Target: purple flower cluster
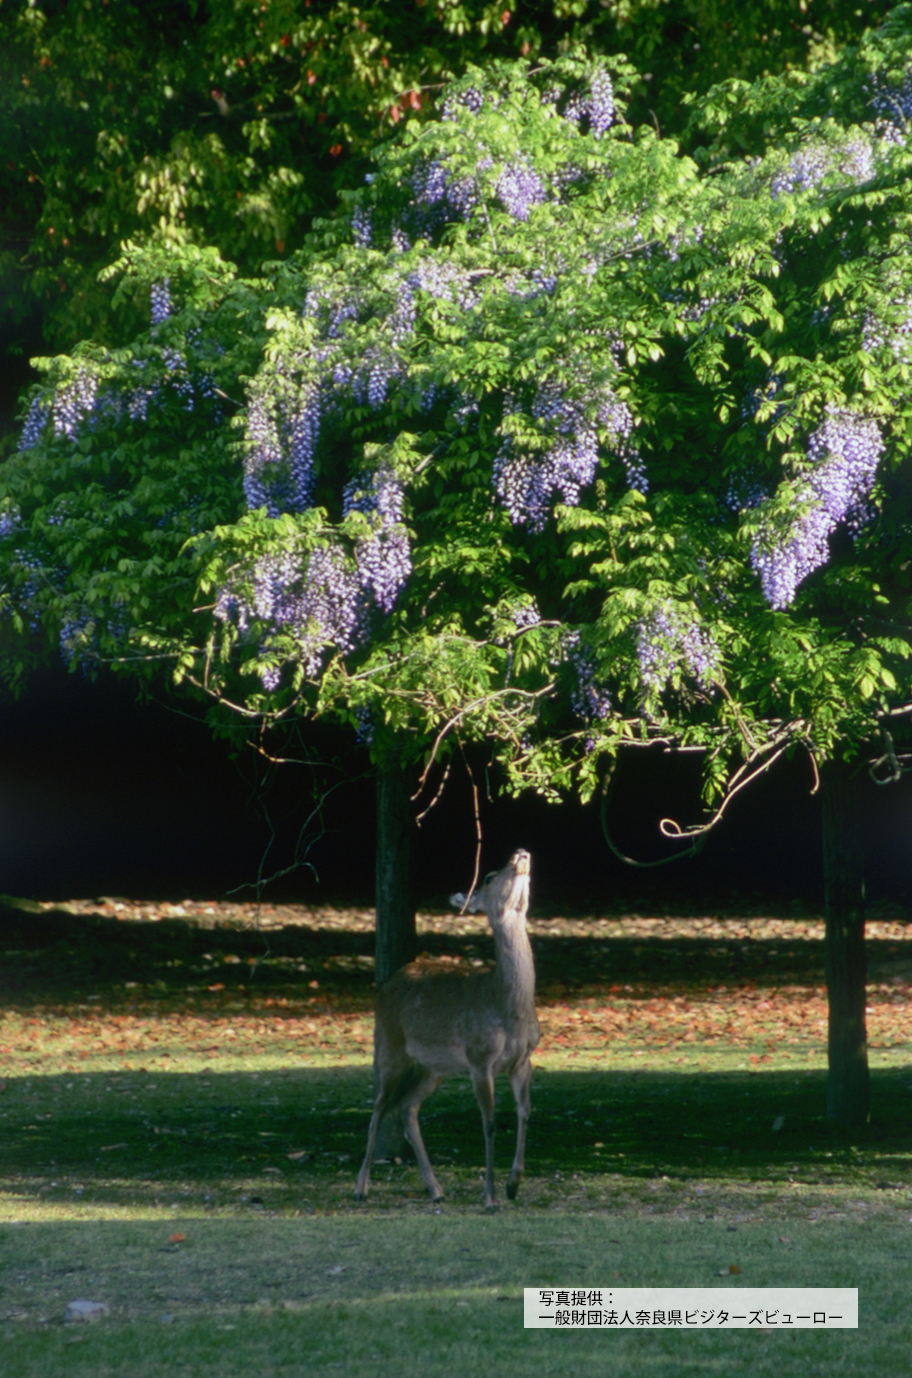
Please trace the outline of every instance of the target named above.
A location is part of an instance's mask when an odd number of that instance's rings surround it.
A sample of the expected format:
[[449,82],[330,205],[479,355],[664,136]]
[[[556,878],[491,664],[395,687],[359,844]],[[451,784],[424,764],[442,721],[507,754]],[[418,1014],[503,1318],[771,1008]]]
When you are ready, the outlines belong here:
[[406,529],[402,526],[381,529],[358,543],[357,552],[358,573],[362,588],[371,595],[376,605],[385,613],[391,612],[412,570],[410,541]]
[[281,651],[280,638],[292,639],[295,657],[308,677],[319,675],[326,649],[332,646],[346,655],[363,643],[368,634],[371,606],[390,613],[412,570],[409,536],[402,522],[403,496],[401,484],[392,469],[382,467],[346,485],[343,498],[344,516],[358,510],[369,519],[370,531],[357,540],[353,562],[339,542],[318,547],[306,555],[287,550],[260,556],[246,580],[240,574],[229,579],[217,602],[214,615],[222,621],[234,625],[243,636],[254,630],[259,639],[262,664],[259,674],[264,685],[269,691],[278,687],[282,672],[268,657]]
[[[161,359],[168,376],[166,386],[157,381],[122,385],[110,381],[102,384],[101,375],[82,365],[51,394],[37,395],[31,401],[18,446],[20,450],[30,449],[37,443],[50,419],[55,435],[73,439],[84,429],[94,430],[104,423],[118,424],[125,419],[146,421],[151,403],[170,394],[182,400],[184,411],[193,412],[199,400],[211,401],[215,396],[214,378],[208,373],[192,373],[186,356],[172,346],[161,350]],[[133,378],[140,378],[149,365],[149,360],[132,359]],[[221,418],[217,409],[209,409],[209,419],[216,425]]]
[[126,402],[127,414],[131,420],[147,421],[149,404],[159,396],[160,388],[153,386],[132,388],[126,395]]
[[248,507],[254,511],[264,507],[273,518],[284,512],[300,512],[311,506],[314,480],[313,460],[320,429],[322,399],[319,387],[312,383],[293,388],[286,377],[277,373],[266,380],[260,377],[249,401],[245,437],[246,452],[244,486]]
[[[306,676],[318,676],[326,648],[333,645],[344,653],[353,650],[363,636],[365,607],[358,575],[339,544],[318,547],[303,559],[294,551],[280,551],[259,557],[251,571],[249,589],[241,589],[239,581],[230,581],[219,597],[215,610],[216,618],[236,626],[243,635],[255,622],[263,637],[260,650],[268,655],[278,649],[276,637],[290,637],[295,644],[295,654]],[[264,666],[261,675],[267,688],[277,688],[279,673],[274,666]]]
[[[479,175],[493,168],[493,159],[483,153],[476,161],[476,175],[454,177],[444,162],[438,159],[418,163],[412,175],[411,183],[414,194],[413,214],[418,232],[427,235],[450,221],[467,219],[481,202]],[[532,206],[544,202],[548,195],[545,183],[525,160],[519,159],[505,164],[494,181],[494,193],[510,216],[521,221],[528,220]]]
[[16,549],[13,554],[10,567],[20,575],[15,595],[15,604],[28,615],[29,625],[32,631],[37,631],[41,623],[39,596],[39,587],[47,584],[46,573],[38,556],[23,549]]
[[578,127],[584,119],[588,119],[589,132],[597,138],[607,131],[613,123],[616,111],[613,85],[607,72],[600,68],[593,73],[588,94],[577,94],[571,97],[562,112],[564,117]]
[[94,412],[98,399],[99,380],[97,374],[81,367],[71,378],[57,389],[50,404],[50,410],[55,434],[72,438],[83,421]]
[[862,336],[862,344],[864,349],[872,354],[887,349],[897,361],[909,362],[912,340],[912,298],[905,296],[892,302],[897,318],[889,322],[877,318],[870,312],[866,313],[863,323]]
[[371,709],[366,706],[361,706],[355,709],[356,730],[355,737],[357,743],[369,746],[374,740],[374,724]]
[[50,403],[43,397],[35,395],[31,401],[18,444],[18,450],[23,451],[33,448],[38,442],[49,418],[51,409]]
[[[409,330],[414,329],[415,311],[415,294],[417,290],[424,291],[435,298],[457,303],[462,311],[472,311],[478,304],[481,297],[463,268],[451,260],[428,257],[420,261],[401,288],[403,298],[407,291],[411,315],[408,325]],[[404,332],[397,338],[404,338]]]
[[541,622],[541,615],[534,600],[530,602],[519,604],[511,609],[510,616],[517,630],[521,631],[537,625]]
[[356,551],[358,573],[362,589],[384,613],[391,612],[412,570],[411,549],[408,533],[402,522],[403,510],[403,487],[391,468],[381,467],[372,473],[353,480],[346,485],[343,496],[343,516],[357,510],[370,519],[371,532],[358,541]]
[[856,130],[839,148],[823,143],[807,143],[791,155],[787,165],[774,174],[770,183],[770,194],[774,199],[784,192],[789,194],[817,186],[823,178],[833,171],[838,171],[854,185],[859,185],[871,179],[875,173],[875,150],[870,140]]
[[185,410],[193,412],[195,405],[195,389],[193,381],[189,375],[186,358],[180,351],[167,346],[162,352],[162,357],[166,370],[172,375],[170,385],[173,390],[183,401]]
[[372,218],[370,209],[362,204],[358,204],[352,214],[352,233],[354,242],[358,248],[369,248],[372,241]]
[[524,162],[516,162],[505,167],[496,182],[496,193],[506,211],[515,219],[527,221],[533,205],[543,202],[546,198],[545,186],[530,166]]
[[611,713],[611,697],[609,691],[598,681],[595,655],[592,648],[581,642],[580,632],[573,630],[563,636],[563,657],[575,672],[575,680],[570,692],[570,700],[572,711],[585,722],[603,721]]
[[661,691],[675,674],[685,674],[696,680],[702,688],[709,688],[719,671],[720,659],[719,649],[710,632],[699,624],[690,611],[668,601],[657,606],[654,611],[638,623],[636,637],[636,652],[645,689]]
[[150,290],[150,307],[151,325],[159,325],[172,314],[173,306],[170,290],[170,280],[166,278],[153,284]]
[[880,122],[893,132],[894,137],[904,137],[912,120],[912,71],[907,71],[900,83],[887,84],[877,73],[873,75],[870,83],[871,95],[870,103]]
[[772,608],[783,609],[791,604],[801,581],[829,559],[829,537],[843,521],[856,529],[867,519],[867,506],[884,443],[877,421],[851,412],[833,411],[809,439],[807,453],[810,464],[793,510],[784,519],[768,514],[751,551],[751,564],[759,576],[765,598]]
[[[411,217],[418,236],[428,236],[448,223],[467,219],[479,202],[479,191],[475,177],[453,178],[443,161],[426,159],[418,162],[411,175],[411,187],[414,197]],[[482,158],[478,166],[481,171],[490,164],[490,159]]]
[[535,533],[543,531],[552,509],[555,493],[564,505],[578,506],[582,489],[593,482],[599,459],[599,427],[607,428],[627,470],[629,486],[645,489],[646,478],[641,459],[632,443],[633,419],[628,407],[605,385],[596,391],[597,405],[593,414],[590,403],[567,396],[553,379],[539,385],[530,412],[541,433],[552,441],[543,454],[521,454],[513,437],[507,434],[494,461],[495,490],[516,525],[524,523]]
[[372,346],[365,350],[358,364],[340,360],[333,366],[332,381],[335,389],[340,392],[348,391],[357,404],[375,410],[379,409],[387,399],[391,384],[403,375],[402,361],[391,348],[380,346]]
[[455,96],[447,96],[444,102],[442,112],[443,119],[451,121],[457,118],[457,107],[461,107],[476,115],[481,112],[484,102],[484,94],[476,88],[470,86]]
[[302,314],[307,318],[315,319],[318,323],[321,336],[324,340],[336,340],[343,336],[349,323],[358,319],[361,313],[361,303],[357,294],[348,289],[344,291],[333,290],[333,284],[315,284],[309,289],[306,295]]
[[769,497],[768,488],[760,479],[750,474],[744,474],[733,477],[724,493],[723,500],[727,508],[734,513],[740,513],[752,510],[760,506]]
[[[370,343],[363,347],[359,357],[353,358],[344,345],[350,326],[365,315],[367,307],[352,294],[339,295],[331,283],[313,285],[308,292],[303,314],[318,321],[320,342],[313,351],[313,358],[322,366],[323,376],[319,407],[322,412],[333,409],[341,394],[349,394],[357,404],[376,410],[388,400],[392,384],[404,376],[405,368],[400,347],[414,332],[416,317],[415,288],[421,284],[414,271],[406,278],[393,279],[386,284],[393,298],[393,307],[384,314],[373,312],[380,328]],[[310,411],[318,425],[315,402]]]

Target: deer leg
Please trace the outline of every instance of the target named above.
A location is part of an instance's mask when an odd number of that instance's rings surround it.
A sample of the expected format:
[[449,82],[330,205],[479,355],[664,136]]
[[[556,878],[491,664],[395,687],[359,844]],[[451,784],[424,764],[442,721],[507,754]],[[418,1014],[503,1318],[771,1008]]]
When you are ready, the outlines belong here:
[[414,1150],[424,1184],[436,1204],[444,1199],[444,1193],[435,1175],[421,1134],[418,1113],[423,1100],[438,1086],[441,1078],[429,1072],[400,1103],[406,1134]]
[[379,1088],[376,1095],[368,1133],[366,1153],[356,1181],[355,1199],[360,1201],[368,1198],[370,1174],[379,1126],[383,1115],[390,1105],[399,1098],[414,1076],[414,1067],[400,1067],[397,1071],[388,1070],[385,1076],[381,1073]]
[[494,1078],[492,1073],[487,1067],[472,1070],[472,1081],[475,1094],[482,1116],[485,1137],[486,1165],[484,1196],[484,1207],[490,1209],[495,1208],[494,1161],[495,1106],[494,1091]]
[[370,1173],[378,1129],[383,1113],[389,1103],[392,1087],[382,1085],[375,1100],[368,1133],[366,1153],[356,1181],[355,1194],[355,1201],[361,1201],[366,1200],[369,1192]]
[[511,1084],[516,1104],[517,1116],[517,1136],[516,1151],[506,1188],[508,1198],[512,1200],[516,1198],[524,1170],[524,1152],[526,1129],[531,1107],[530,1093],[531,1065],[528,1059],[524,1059],[511,1073]]

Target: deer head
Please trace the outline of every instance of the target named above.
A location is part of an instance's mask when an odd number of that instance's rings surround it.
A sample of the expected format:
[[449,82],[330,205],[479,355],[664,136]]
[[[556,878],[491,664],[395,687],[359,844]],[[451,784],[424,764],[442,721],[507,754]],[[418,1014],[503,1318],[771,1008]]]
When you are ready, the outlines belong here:
[[489,916],[520,912],[524,919],[528,908],[530,864],[530,854],[523,849],[518,849],[502,870],[488,874],[482,886],[468,897],[459,892],[450,896],[450,903],[462,911],[472,913],[483,912]]

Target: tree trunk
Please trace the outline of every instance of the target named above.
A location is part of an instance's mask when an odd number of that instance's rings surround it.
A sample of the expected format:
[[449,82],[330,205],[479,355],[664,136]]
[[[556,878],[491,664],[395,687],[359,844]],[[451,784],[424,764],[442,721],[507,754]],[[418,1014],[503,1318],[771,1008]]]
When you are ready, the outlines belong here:
[[410,863],[412,822],[408,775],[396,759],[392,758],[379,768],[377,783],[376,909],[375,981],[379,986],[400,968],[415,958],[417,950],[415,912],[411,894]]
[[[378,987],[399,969],[414,959],[417,953],[415,910],[412,898],[410,867],[412,818],[408,774],[393,756],[380,766],[377,779],[376,906],[375,981]],[[406,1140],[399,1113],[381,1119],[373,1158],[385,1160],[402,1156],[406,1149]],[[375,1056],[374,1074],[375,1094],[379,1083]]]
[[826,930],[825,940],[828,999],[828,1068],[827,1117],[848,1125],[864,1124],[870,1119],[870,1096],[865,1013],[866,998],[865,905],[859,786],[847,764],[833,760],[822,768],[823,838]]

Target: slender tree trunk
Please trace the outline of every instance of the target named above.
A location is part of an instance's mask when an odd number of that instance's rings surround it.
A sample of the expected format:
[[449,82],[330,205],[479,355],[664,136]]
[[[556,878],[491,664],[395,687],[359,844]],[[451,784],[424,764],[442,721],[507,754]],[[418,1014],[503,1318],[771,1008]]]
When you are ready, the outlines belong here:
[[[377,779],[376,908],[375,980],[378,986],[416,957],[417,950],[415,910],[412,898],[410,865],[412,816],[408,774],[394,756],[380,766]],[[402,1156],[406,1148],[404,1129],[398,1114],[381,1119],[374,1152],[374,1159],[388,1159]],[[374,1076],[375,1094],[379,1083],[375,1056]]]
[[408,774],[394,757],[380,766],[377,781],[376,914],[375,981],[379,986],[401,967],[414,959],[417,951],[415,913],[411,890],[410,862],[412,821]]
[[828,1066],[827,1117],[849,1125],[865,1124],[870,1116],[870,1096],[865,1013],[866,998],[865,903],[859,786],[845,762],[831,761],[822,768],[823,836],[826,930],[826,966],[828,997]]

